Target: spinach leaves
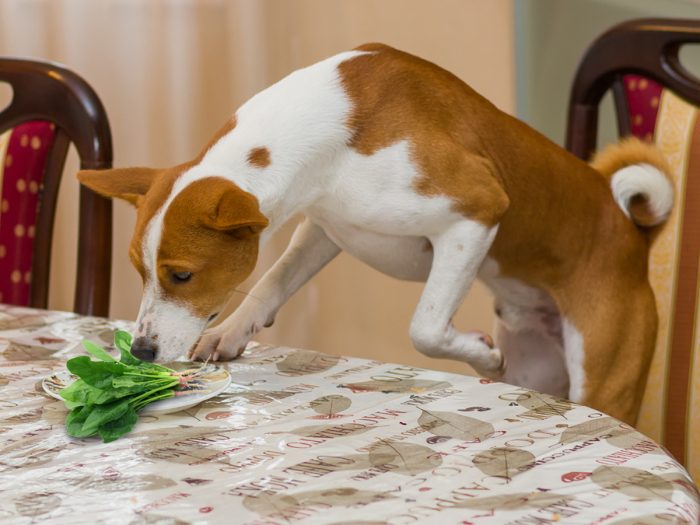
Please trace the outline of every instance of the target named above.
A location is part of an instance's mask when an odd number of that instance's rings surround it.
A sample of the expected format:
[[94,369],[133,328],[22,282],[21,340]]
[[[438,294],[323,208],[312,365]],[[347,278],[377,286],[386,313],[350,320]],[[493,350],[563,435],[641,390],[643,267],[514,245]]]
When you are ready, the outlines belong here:
[[130,351],[132,338],[128,332],[118,331],[114,335],[115,346],[119,349],[121,356],[119,362],[103,349],[88,340],[83,341],[84,348],[98,361],[93,360],[88,356],[80,356],[68,360],[67,367],[70,372],[80,378],[59,392],[70,411],[65,422],[67,433],[71,436],[80,438],[98,435],[106,442],[114,441],[131,430],[138,420],[137,412],[149,403],[175,396],[175,391],[183,382],[183,377],[174,370],[157,364],[142,361],[133,356]]

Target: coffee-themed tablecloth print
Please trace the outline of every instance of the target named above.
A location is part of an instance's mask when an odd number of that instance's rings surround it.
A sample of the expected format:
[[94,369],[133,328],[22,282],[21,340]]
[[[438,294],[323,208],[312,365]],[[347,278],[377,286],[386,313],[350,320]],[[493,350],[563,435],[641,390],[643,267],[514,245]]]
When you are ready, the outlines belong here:
[[259,345],[227,365],[234,381],[225,393],[185,412],[142,417],[132,433],[112,443],[67,438],[63,425],[66,411],[61,402],[43,393],[41,379],[65,367],[65,359],[81,352],[79,341],[85,336],[107,346],[115,329],[131,329],[127,322],[0,306],[0,523],[115,523],[286,525],[299,523],[331,525],[484,524],[634,524],[699,523],[698,490],[682,467],[651,440],[605,414],[556,398],[497,382],[376,361],[339,357],[306,350]]

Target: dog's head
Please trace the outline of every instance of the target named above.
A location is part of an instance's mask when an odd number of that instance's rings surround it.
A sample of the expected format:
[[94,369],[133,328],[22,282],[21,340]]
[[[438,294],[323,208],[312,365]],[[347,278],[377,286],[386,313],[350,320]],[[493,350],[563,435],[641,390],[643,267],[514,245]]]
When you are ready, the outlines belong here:
[[225,178],[210,176],[193,176],[192,168],[179,167],[166,170],[137,168],[91,171],[81,171],[78,175],[80,182],[103,196],[124,199],[137,207],[137,221],[129,252],[130,259],[143,278],[144,292],[137,321],[133,351],[136,356],[148,360],[166,361],[176,359],[194,345],[209,321],[213,319],[228,300],[233,291],[254,269],[257,258],[260,231],[269,223],[261,212],[256,198]]

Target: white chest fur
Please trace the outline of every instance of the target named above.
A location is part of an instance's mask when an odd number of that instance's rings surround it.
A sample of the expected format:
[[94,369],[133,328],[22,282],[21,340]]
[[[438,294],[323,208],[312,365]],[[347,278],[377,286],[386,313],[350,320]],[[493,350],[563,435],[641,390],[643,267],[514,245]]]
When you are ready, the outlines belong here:
[[325,220],[321,217],[314,217],[313,220],[322,227],[330,239],[343,250],[377,270],[398,279],[414,281],[425,281],[429,274],[433,255],[429,241],[425,237],[389,235],[332,220]]
[[323,195],[303,211],[313,221],[323,227],[330,238],[344,250],[373,267],[396,278],[423,281],[429,275],[432,253],[428,237],[439,231],[456,218],[450,210],[451,202],[443,197],[424,197],[415,192],[413,183],[421,175],[413,162],[406,142],[399,142],[372,155],[362,155],[348,149],[339,154],[326,178],[330,181]]

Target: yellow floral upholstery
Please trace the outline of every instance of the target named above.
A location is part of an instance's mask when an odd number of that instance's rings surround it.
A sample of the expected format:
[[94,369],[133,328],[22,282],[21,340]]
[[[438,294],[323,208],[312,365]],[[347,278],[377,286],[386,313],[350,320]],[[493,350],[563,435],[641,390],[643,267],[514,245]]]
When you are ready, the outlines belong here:
[[[697,107],[683,100],[668,90],[662,90],[660,97],[652,96],[648,98],[649,102],[658,106],[658,112],[651,126],[654,141],[670,162],[676,191],[676,201],[672,214],[653,241],[650,258],[650,280],[656,296],[659,316],[659,327],[656,352],[650,370],[638,422],[638,429],[665,445],[674,456],[685,465],[696,480],[700,479],[700,348],[700,309],[698,305],[698,257],[700,246],[700,201],[700,127]],[[642,121],[633,108],[629,108],[632,124]]]

